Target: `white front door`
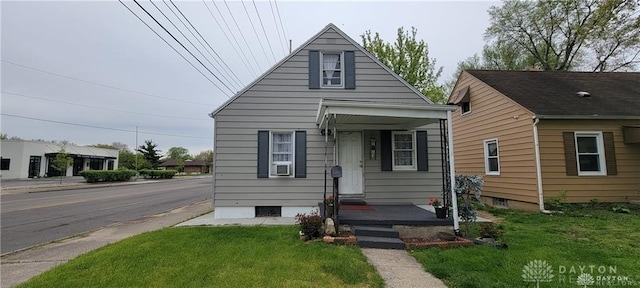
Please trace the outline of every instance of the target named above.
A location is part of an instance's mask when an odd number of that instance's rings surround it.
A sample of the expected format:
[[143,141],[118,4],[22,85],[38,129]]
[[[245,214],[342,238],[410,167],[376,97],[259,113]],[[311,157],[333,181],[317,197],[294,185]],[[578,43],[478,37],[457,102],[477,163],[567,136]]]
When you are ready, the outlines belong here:
[[358,195],[363,193],[362,185],[363,181],[362,154],[362,132],[338,132],[338,155],[339,159],[338,163],[342,166],[342,177],[339,181],[339,191],[341,195]]

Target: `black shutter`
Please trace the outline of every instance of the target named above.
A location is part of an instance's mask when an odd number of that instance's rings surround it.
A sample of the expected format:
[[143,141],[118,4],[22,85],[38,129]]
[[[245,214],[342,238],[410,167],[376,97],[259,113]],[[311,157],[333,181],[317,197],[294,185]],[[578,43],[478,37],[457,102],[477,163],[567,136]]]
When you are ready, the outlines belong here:
[[417,171],[428,171],[428,156],[427,135],[427,131],[416,131],[416,145]]
[[565,157],[566,175],[571,176],[578,176],[577,163],[576,152],[575,141],[573,132],[563,132],[564,151]]
[[355,65],[355,52],[353,51],[346,51],[344,52],[345,84],[345,89],[354,89],[356,88]]
[[607,175],[617,175],[617,165],[615,151],[613,133],[611,132],[603,132],[603,139],[605,158],[606,161]]
[[258,178],[269,178],[269,131],[258,131],[258,139],[257,175]]
[[307,158],[306,147],[306,131],[296,131],[295,134],[295,178],[306,178],[306,162]]
[[380,143],[381,165],[381,171],[392,171],[392,147],[391,130],[382,130],[380,132],[381,138]]
[[320,87],[320,55],[319,51],[309,51],[309,61],[308,65],[309,69],[309,89],[319,89]]

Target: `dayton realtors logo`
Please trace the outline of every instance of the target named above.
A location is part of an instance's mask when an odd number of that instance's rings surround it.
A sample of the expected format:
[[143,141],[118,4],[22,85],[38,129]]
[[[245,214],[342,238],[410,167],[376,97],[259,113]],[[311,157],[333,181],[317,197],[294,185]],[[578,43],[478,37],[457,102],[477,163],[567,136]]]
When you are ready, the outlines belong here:
[[535,283],[537,288],[543,283],[554,282],[561,284],[565,287],[577,286],[585,288],[595,286],[640,286],[640,277],[634,278],[630,276],[619,275],[617,266],[591,265],[559,265],[556,271],[551,264],[543,260],[533,260],[524,266],[522,272],[522,277],[525,282],[531,282]]

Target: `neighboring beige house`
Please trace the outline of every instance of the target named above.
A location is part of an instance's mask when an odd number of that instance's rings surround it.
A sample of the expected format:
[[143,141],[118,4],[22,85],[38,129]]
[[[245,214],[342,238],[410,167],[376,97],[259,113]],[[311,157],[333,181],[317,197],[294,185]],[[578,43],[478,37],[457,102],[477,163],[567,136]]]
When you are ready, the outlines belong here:
[[584,203],[595,199],[600,202],[626,202],[640,200],[640,73],[604,73],[537,71],[492,71],[470,70],[461,72],[448,103],[459,106],[453,117],[454,150],[457,174],[483,174],[485,182],[483,192],[484,200],[493,205],[524,209],[544,209],[543,198],[558,196],[566,190],[566,202]]
[[450,155],[446,138],[440,137],[451,128],[449,118],[455,107],[433,104],[420,93],[334,25],[330,24],[210,114],[214,121],[214,196],[215,218],[248,218],[267,215],[289,217],[315,209],[332,190],[331,166],[342,165],[342,177],[339,181],[340,198],[375,204],[390,204],[427,205],[430,198],[440,197],[443,190],[451,180],[451,169],[441,161]]
[[[0,140],[0,148],[2,157],[0,171],[2,179],[20,179],[55,176],[60,176],[62,173],[52,168],[52,159],[55,158],[62,147],[60,144],[50,142],[19,140]],[[85,146],[65,145],[64,148],[69,157],[73,159],[72,165],[63,174],[65,177],[70,175],[77,176],[81,171],[88,170],[114,170],[118,168],[119,149],[108,149]]]

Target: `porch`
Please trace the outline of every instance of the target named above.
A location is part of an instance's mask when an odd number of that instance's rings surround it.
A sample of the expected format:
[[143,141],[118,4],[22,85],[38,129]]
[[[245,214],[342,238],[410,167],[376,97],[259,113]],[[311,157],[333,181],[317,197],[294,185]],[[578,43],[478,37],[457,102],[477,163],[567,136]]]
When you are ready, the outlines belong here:
[[[437,218],[435,213],[411,204],[372,205],[360,204],[356,205],[350,204],[342,204],[339,208],[339,213],[340,224],[355,226],[355,225],[374,226],[392,226],[396,225],[419,226],[452,226],[453,222],[452,218],[444,219]],[[324,215],[324,205],[320,205],[320,209],[321,215]]]

